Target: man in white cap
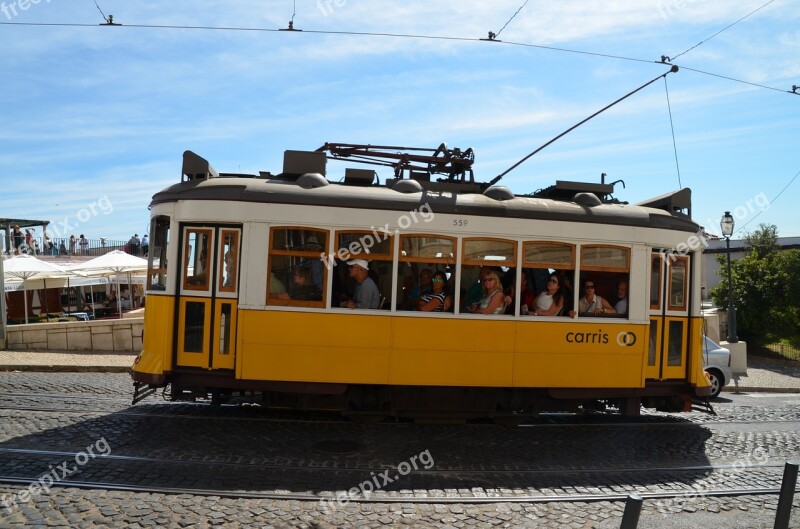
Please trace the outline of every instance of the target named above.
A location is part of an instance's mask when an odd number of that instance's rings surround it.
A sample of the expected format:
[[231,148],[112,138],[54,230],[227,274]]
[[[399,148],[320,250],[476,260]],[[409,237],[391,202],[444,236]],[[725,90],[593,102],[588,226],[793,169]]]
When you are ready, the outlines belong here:
[[354,259],[346,263],[350,266],[349,272],[351,277],[355,279],[358,284],[355,289],[353,299],[346,302],[345,307],[352,309],[378,309],[380,306],[380,292],[375,282],[369,276],[369,262],[363,259]]

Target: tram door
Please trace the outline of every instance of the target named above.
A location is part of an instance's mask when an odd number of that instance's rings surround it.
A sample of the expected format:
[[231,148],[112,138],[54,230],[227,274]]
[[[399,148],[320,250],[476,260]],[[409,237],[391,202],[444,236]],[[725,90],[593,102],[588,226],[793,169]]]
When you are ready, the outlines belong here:
[[661,380],[668,379],[685,379],[687,375],[687,348],[689,332],[688,291],[689,279],[689,257],[654,251],[651,256],[649,307],[649,349],[644,378]]
[[180,295],[178,301],[177,366],[204,368],[214,370],[233,370],[235,363],[236,329],[237,316],[241,227],[215,226],[184,226],[182,230]]

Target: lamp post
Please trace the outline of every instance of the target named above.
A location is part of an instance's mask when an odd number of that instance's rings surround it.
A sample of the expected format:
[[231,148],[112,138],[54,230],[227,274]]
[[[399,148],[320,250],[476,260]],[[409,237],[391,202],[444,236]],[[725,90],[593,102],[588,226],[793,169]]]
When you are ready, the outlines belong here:
[[730,238],[733,233],[734,224],[734,220],[730,212],[726,210],[720,222],[721,233],[726,240],[728,275],[728,326],[727,341],[730,343],[738,343],[736,324],[736,313],[734,304],[732,278],[730,247]]

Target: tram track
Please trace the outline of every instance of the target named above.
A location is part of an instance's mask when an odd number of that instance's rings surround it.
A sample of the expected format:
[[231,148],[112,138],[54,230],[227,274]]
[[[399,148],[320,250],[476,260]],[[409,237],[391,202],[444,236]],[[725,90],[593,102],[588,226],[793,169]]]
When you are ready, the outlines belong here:
[[[28,405],[8,405],[0,404],[0,415],[4,412],[25,412],[100,416],[107,415],[171,419],[283,423],[361,424],[359,421],[342,416],[315,417],[301,414],[293,417],[282,416],[237,416],[215,413],[205,404],[175,403],[164,403],[165,406],[191,407],[200,412],[195,414],[172,411],[155,412],[146,408],[141,411],[127,403],[118,409],[104,410],[93,409]],[[509,424],[486,422],[467,422],[457,425],[463,427],[492,428],[536,428],[607,427],[623,428],[628,427],[711,427],[727,425],[745,426],[750,425],[787,424],[800,422],[800,416],[777,419],[756,419],[750,420],[734,419],[702,420],[696,421],[678,417],[673,420],[666,419],[662,416],[643,416],[635,420],[627,419],[623,420],[617,415],[607,415],[608,422],[599,422],[596,415],[589,420],[584,420],[579,416],[555,414],[551,416],[542,413],[539,418],[517,424]],[[389,421],[369,423],[373,427],[412,427],[416,424],[410,420]],[[231,410],[242,410],[236,405],[230,405]],[[106,399],[109,401],[121,399]]]
[[[683,474],[688,473],[708,475],[717,472],[769,471],[771,469],[781,469],[784,465],[771,463],[751,464],[732,463],[734,464],[720,464],[669,466],[603,467],[587,468],[569,468],[563,467],[546,469],[504,468],[479,468],[473,469],[438,467],[427,469],[415,469],[409,473],[416,475],[441,476],[452,478],[483,476],[524,476],[549,478],[567,475],[578,475],[582,476],[623,474],[628,475],[642,474],[646,475],[661,474]],[[212,461],[205,459],[190,457],[183,459],[111,454],[96,457],[92,462],[121,463],[136,463],[148,465],[181,466],[239,469],[243,470],[338,473],[377,474],[387,472],[385,467],[367,466],[345,466],[335,465],[325,466],[323,462],[314,462],[304,465],[240,461]],[[5,454],[15,457],[16,461],[21,456],[28,456],[32,459],[71,460],[78,456],[80,452],[23,448],[0,448],[0,455]]]
[[[521,503],[530,504],[588,502],[608,502],[623,501],[633,493],[646,500],[664,499],[669,500],[700,496],[709,497],[722,497],[776,495],[781,492],[781,487],[755,487],[749,488],[689,490],[656,492],[633,489],[622,493],[564,494],[529,495],[523,494],[506,495],[488,494],[480,496],[402,495],[396,495],[379,492],[364,496],[346,496],[347,502],[358,503],[405,504],[476,504]],[[141,493],[158,494],[210,496],[237,499],[257,499],[326,502],[336,502],[337,495],[331,494],[319,494],[299,492],[256,491],[156,486],[146,486],[95,481],[83,481],[72,480],[58,482],[52,485],[65,488],[96,489]],[[27,486],[36,482],[37,478],[0,476],[0,483]]]

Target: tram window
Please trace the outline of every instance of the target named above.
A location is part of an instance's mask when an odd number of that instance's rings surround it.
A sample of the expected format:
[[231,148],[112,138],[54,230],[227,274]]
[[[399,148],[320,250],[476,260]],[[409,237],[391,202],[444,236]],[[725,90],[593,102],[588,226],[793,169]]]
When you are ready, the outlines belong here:
[[[497,286],[504,296],[514,293],[515,284],[513,280],[516,270],[516,264],[517,242],[490,238],[471,238],[463,240],[463,253],[461,273],[461,312],[474,312],[484,296],[484,280],[488,278],[490,272],[495,272],[501,284]],[[513,304],[508,311],[513,315]]]
[[684,321],[670,321],[668,326],[669,334],[667,366],[678,366],[682,365],[682,353],[684,346]]
[[684,256],[679,256],[673,261],[669,263],[669,310],[683,311],[686,310],[687,304],[686,294],[688,282],[687,283],[688,273],[688,257]]
[[165,216],[158,216],[152,219],[150,234],[150,244],[148,252],[148,269],[147,276],[148,280],[147,287],[149,291],[163,291],[166,289],[167,269],[167,249],[169,238],[170,217]]
[[451,238],[433,235],[401,235],[400,240],[400,250],[397,288],[398,310],[418,310],[418,305],[421,296],[432,291],[435,272],[442,271],[445,275],[445,300],[444,311],[452,310],[453,294],[451,282],[454,280],[453,267],[455,263],[455,251],[456,245],[455,238]]
[[354,259],[363,259],[369,262],[369,277],[377,284],[380,294],[380,309],[387,309],[391,308],[391,288],[393,272],[393,245],[394,237],[384,232],[362,231],[338,231],[335,237],[335,250],[329,258],[332,268],[332,306],[339,307],[346,305],[347,301],[352,300],[355,292],[356,280],[350,277],[347,261]]
[[218,266],[219,274],[219,289],[223,292],[236,292],[237,288],[237,280],[239,256],[239,232],[235,230],[225,230],[223,229],[220,236],[221,242],[221,248],[219,254],[220,258],[220,262]]
[[186,228],[184,248],[183,288],[187,290],[204,291],[208,291],[209,287],[209,280],[208,269],[210,265],[209,260],[209,255],[213,248],[211,244],[212,230],[203,228]]
[[[596,315],[616,317],[627,317],[629,292],[630,248],[602,245],[586,245],[580,248],[581,261],[580,288],[581,295],[578,311],[579,315]],[[587,291],[586,284],[593,285],[592,292]],[[581,314],[581,310],[590,309]],[[603,299],[605,303],[598,301]]]
[[530,241],[523,243],[523,282],[522,291],[519,297],[520,313],[524,315],[528,313],[533,314],[536,309],[536,297],[548,291],[550,277],[555,274],[557,283],[553,284],[560,292],[563,297],[563,307],[557,315],[567,317],[574,307],[575,246],[570,244],[548,241]]
[[651,256],[651,270],[650,293],[650,308],[657,311],[660,307],[661,281],[662,259],[661,254]]
[[323,260],[327,253],[328,232],[320,229],[294,227],[276,227],[270,229],[270,247],[268,263],[267,305],[302,306],[324,308],[324,295],[327,280],[326,265]]

